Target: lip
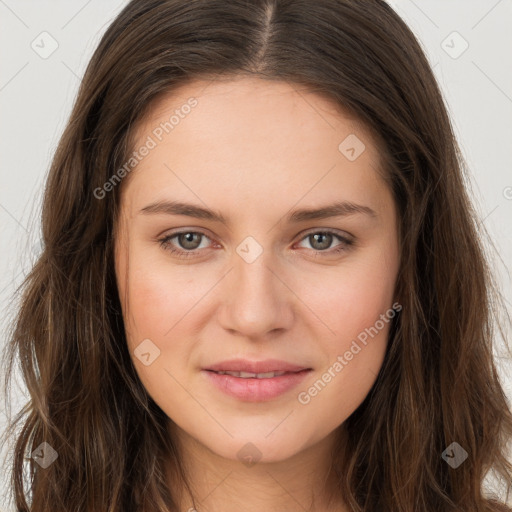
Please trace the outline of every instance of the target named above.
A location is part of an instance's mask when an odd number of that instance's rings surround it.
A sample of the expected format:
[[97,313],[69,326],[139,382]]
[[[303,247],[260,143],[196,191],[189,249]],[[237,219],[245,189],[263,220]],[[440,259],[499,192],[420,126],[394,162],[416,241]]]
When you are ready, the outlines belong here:
[[[211,384],[224,393],[239,400],[250,402],[261,402],[273,399],[291,390],[304,380],[313,369],[278,360],[251,361],[239,359],[213,364],[201,372]],[[245,378],[215,373],[217,371],[225,371],[257,373],[278,372],[287,372],[282,375],[269,378]]]
[[297,372],[311,368],[307,366],[296,365],[282,360],[270,359],[259,361],[254,361],[243,359],[233,359],[210,365],[202,370],[219,371],[228,371],[239,372],[241,371],[253,373],[280,372]]
[[308,369],[297,372],[286,373],[280,376],[269,378],[244,378],[215,373],[214,371],[203,370],[202,372],[209,381],[221,391],[230,396],[246,402],[261,402],[270,400],[283,394],[297,386],[312,371]]

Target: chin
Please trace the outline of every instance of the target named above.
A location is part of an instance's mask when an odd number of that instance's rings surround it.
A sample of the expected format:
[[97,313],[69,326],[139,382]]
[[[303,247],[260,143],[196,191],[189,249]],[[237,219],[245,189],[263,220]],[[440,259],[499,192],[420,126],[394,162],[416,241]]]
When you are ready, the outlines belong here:
[[307,447],[304,441],[304,436],[297,434],[292,435],[288,432],[283,431],[280,435],[276,430],[269,435],[270,430],[265,429],[265,433],[259,432],[253,428],[247,428],[242,435],[233,433],[233,439],[226,434],[218,438],[207,437],[203,442],[200,438],[196,438],[210,450],[219,456],[227,459],[241,462],[248,467],[252,467],[255,463],[270,463],[283,461],[292,457]]

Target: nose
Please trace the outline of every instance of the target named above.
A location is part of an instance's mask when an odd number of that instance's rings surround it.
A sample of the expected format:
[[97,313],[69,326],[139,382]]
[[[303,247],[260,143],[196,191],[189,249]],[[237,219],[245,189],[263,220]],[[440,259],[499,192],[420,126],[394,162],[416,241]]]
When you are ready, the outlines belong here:
[[223,298],[219,313],[219,320],[223,328],[233,334],[254,339],[263,338],[269,334],[288,329],[292,326],[294,314],[293,302],[295,295],[286,282],[284,273],[273,265],[270,251],[265,251],[254,261],[249,263],[237,254],[233,255],[233,269],[226,277],[226,282],[222,290]]

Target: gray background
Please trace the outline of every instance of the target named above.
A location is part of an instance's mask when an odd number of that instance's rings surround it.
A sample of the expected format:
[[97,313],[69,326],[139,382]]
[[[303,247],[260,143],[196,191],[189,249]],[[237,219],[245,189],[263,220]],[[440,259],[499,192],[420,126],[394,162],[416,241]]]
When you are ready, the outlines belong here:
[[[0,46],[2,53],[0,64],[0,232],[2,251],[0,255],[0,352],[5,345],[7,323],[12,317],[16,303],[14,293],[39,251],[39,217],[42,188],[51,158],[67,119],[86,65],[106,28],[127,1],[118,0],[0,0]],[[456,132],[472,176],[472,192],[477,210],[493,241],[492,253],[493,263],[509,312],[512,301],[510,270],[512,259],[512,153],[512,0],[395,0],[390,2],[413,30],[422,43],[444,93]],[[498,344],[496,356],[508,398],[512,396],[512,368]],[[13,393],[10,404],[15,412],[24,399],[24,389],[20,386]],[[0,430],[4,431],[6,403],[0,399]],[[6,485],[2,479],[5,469],[3,452],[0,464],[0,486]],[[0,488],[0,512],[7,511],[7,503]],[[47,56],[53,46],[58,45],[54,52]]]

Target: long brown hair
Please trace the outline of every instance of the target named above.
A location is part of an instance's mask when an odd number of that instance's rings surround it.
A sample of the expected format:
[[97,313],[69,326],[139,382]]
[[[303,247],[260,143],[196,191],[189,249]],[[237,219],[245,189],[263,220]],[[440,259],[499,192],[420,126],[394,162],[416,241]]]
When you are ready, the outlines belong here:
[[[341,492],[355,512],[488,511],[503,507],[483,492],[482,481],[490,470],[503,482],[508,496],[512,485],[512,468],[505,449],[512,438],[512,416],[493,361],[499,299],[482,241],[484,236],[466,190],[468,178],[440,90],[418,41],[402,20],[383,0],[133,0],[124,8],[105,33],[86,70],[72,113],[55,155],[46,185],[42,214],[43,252],[23,284],[20,307],[10,333],[6,385],[12,377],[10,369],[18,359],[31,400],[13,421],[8,436],[18,427],[12,469],[12,489],[17,511],[48,512],[123,512],[134,509],[137,502],[144,511],[177,511],[176,488],[185,482],[176,444],[166,430],[167,417],[146,392],[137,375],[128,352],[113,265],[114,230],[119,210],[120,186],[105,187],[130,156],[132,126],[146,114],[157,97],[196,78],[248,75],[295,84],[327,96],[366,125],[379,143],[386,177],[398,207],[402,260],[396,287],[402,309],[393,325],[383,366],[367,398],[345,422],[349,444],[334,454]],[[59,456],[44,470],[31,453],[45,441]],[[455,469],[441,455],[455,442],[467,452],[467,459]],[[171,486],[164,468],[169,459],[175,472]]]

